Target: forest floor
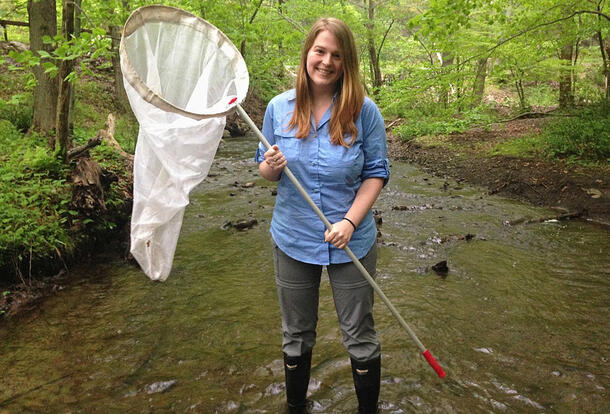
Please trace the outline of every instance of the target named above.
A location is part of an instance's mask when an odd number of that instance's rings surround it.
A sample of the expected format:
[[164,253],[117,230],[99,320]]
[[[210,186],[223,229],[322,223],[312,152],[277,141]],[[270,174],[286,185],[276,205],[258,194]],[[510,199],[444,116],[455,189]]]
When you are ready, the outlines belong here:
[[535,205],[550,207],[565,213],[576,213],[579,217],[590,220],[610,228],[610,165],[592,167],[582,166],[567,162],[540,158],[524,158],[492,154],[490,150],[499,143],[526,135],[539,132],[546,120],[539,118],[535,119],[520,119],[504,123],[497,123],[486,129],[477,128],[464,132],[434,138],[430,140],[416,139],[409,141],[402,141],[390,134],[388,141],[390,158],[408,161],[418,165],[431,174],[485,187],[490,194],[497,194],[525,201]]

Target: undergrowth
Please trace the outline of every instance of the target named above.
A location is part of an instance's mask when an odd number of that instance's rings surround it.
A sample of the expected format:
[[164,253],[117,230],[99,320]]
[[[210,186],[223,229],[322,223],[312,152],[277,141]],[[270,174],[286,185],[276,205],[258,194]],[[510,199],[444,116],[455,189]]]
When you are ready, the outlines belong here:
[[410,112],[404,123],[394,128],[393,133],[403,140],[407,141],[421,136],[434,135],[445,135],[455,133],[460,133],[474,127],[480,127],[487,128],[495,118],[493,114],[488,108],[481,106],[464,112],[457,116],[453,116],[448,113],[442,113],[438,115],[428,116]]
[[506,155],[526,157],[534,156],[551,159],[562,160],[572,163],[585,164],[603,164],[610,161],[610,105],[604,104],[598,104],[571,111],[563,116],[548,122],[541,134],[532,134],[505,141],[495,146],[491,153]]
[[71,186],[65,181],[69,168],[59,161],[47,147],[46,140],[36,134],[32,134],[26,138],[13,124],[6,120],[0,120],[0,145],[3,149],[0,159],[0,222],[4,228],[0,235],[0,263],[5,267],[10,266],[19,274],[24,263],[36,262],[53,257],[57,258],[73,251],[74,239],[70,237],[67,222],[78,213],[69,209]]
[[[66,165],[56,157],[48,142],[48,138],[29,131],[32,120],[33,106],[31,89],[28,85],[29,74],[21,72],[10,72],[0,84],[7,87],[0,92],[0,187],[0,222],[4,228],[0,235],[0,284],[18,282],[28,285],[33,274],[54,272],[88,251],[123,227],[128,219],[131,188],[131,171],[115,150],[104,143],[90,150],[92,158],[98,162],[110,184],[104,192],[105,210],[92,215],[71,208],[72,190],[70,175],[73,165]],[[114,105],[109,80],[101,78],[79,80],[77,87],[77,97],[74,114],[74,129],[72,138],[75,145],[80,145],[96,135],[99,129],[103,128],[108,114],[113,113],[117,118],[116,139],[127,152],[134,152],[138,126],[132,115],[119,113]],[[16,94],[16,88],[22,90]]]
[[548,125],[542,135],[548,145],[549,153],[551,157],[566,159],[573,162],[578,160],[596,162],[610,161],[610,104],[602,104],[585,108],[572,116],[561,119]]

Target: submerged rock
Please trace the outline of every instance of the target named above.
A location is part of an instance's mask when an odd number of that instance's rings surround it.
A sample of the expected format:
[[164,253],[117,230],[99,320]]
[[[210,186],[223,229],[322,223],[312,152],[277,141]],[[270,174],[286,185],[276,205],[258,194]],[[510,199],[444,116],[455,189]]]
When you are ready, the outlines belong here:
[[377,226],[381,226],[383,221],[382,216],[382,212],[378,210],[374,210],[373,212],[373,216],[376,224]]
[[230,221],[225,222],[221,225],[221,229],[226,230],[231,229],[229,228],[234,228],[238,230],[245,230],[251,228],[258,223],[256,218],[251,217],[244,219],[240,219],[234,222]]
[[234,223],[233,226],[234,227],[239,230],[243,230],[251,228],[258,223],[257,219],[255,218],[249,218],[247,219],[241,219]]
[[446,276],[448,273],[449,269],[447,265],[447,261],[445,260],[440,262],[439,262],[431,267],[431,269],[435,271],[438,274],[442,276]]
[[145,389],[146,393],[149,394],[164,392],[171,388],[173,386],[177,383],[177,380],[172,380],[168,381],[164,381],[156,382],[147,386]]

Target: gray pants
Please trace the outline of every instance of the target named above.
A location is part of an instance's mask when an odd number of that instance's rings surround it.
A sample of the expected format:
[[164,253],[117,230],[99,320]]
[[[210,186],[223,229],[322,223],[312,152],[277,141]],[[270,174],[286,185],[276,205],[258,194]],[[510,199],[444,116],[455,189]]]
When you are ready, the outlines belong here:
[[[283,341],[282,349],[287,356],[296,357],[311,351],[316,341],[316,327],[318,319],[319,285],[323,266],[304,263],[290,258],[274,244],[273,249],[276,281],[282,317]],[[380,355],[380,343],[374,327],[373,311],[374,295],[373,289],[353,263],[331,264],[327,268],[343,339],[343,343],[351,357],[358,361],[366,361],[376,358]],[[376,243],[361,261],[371,276],[375,276],[377,253]]]

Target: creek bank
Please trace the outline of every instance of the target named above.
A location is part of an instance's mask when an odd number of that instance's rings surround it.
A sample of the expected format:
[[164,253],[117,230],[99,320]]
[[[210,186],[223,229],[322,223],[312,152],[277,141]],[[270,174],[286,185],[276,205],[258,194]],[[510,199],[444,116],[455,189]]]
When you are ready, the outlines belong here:
[[513,121],[494,125],[488,130],[476,129],[443,137],[443,145],[426,144],[417,140],[403,141],[391,134],[387,135],[390,158],[411,162],[421,167],[424,171],[440,177],[451,178],[487,188],[490,194],[497,194],[536,205],[554,208],[563,213],[572,213],[610,228],[610,166],[598,167],[587,167],[539,158],[523,158],[498,155],[491,155],[489,151],[495,144],[539,131],[545,119],[518,119]]
[[[74,266],[90,263],[95,263],[103,257],[123,257],[126,261],[135,262],[129,253],[129,232],[133,193],[133,157],[113,144],[115,162],[108,168],[101,168],[88,152],[100,143],[89,142],[79,155],[74,157],[72,170],[69,178],[73,185],[71,207],[78,212],[78,219],[71,220],[70,231],[75,239],[80,241],[71,255],[58,255],[52,258],[37,259],[33,257],[28,271],[14,271],[13,281],[0,281],[0,320],[35,308],[40,300],[61,290],[73,282],[70,271]],[[261,125],[266,106],[257,93],[250,93],[242,105],[256,124]],[[248,129],[235,112],[227,117],[225,136],[231,136]],[[226,229],[244,230],[258,224],[249,218],[225,223]],[[83,168],[83,162],[89,167]]]

